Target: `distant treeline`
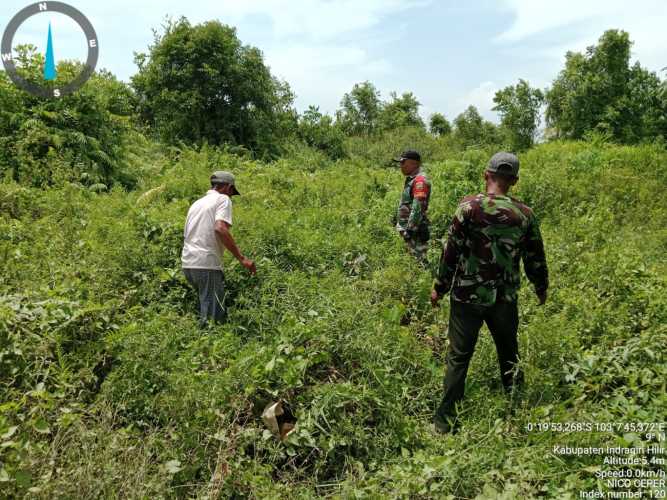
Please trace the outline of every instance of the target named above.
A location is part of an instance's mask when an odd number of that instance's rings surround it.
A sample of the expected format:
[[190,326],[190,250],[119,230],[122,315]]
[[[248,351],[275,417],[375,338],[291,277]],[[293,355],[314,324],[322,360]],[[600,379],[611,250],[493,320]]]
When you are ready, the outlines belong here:
[[[385,101],[371,82],[358,83],[343,98],[334,116],[325,115],[314,105],[301,114],[294,107],[294,96],[287,82],[278,80],[270,72],[259,49],[241,43],[234,28],[213,20],[196,26],[184,18],[166,24],[145,53],[135,55],[138,71],[128,84],[117,80],[110,72],[98,71],[79,93],[47,102],[17,89],[1,71],[0,76],[0,174],[3,178],[34,185],[56,185],[71,181],[102,189],[116,183],[132,188],[137,176],[127,161],[130,150],[147,137],[169,145],[199,146],[203,144],[225,147],[239,153],[265,159],[279,158],[295,143],[304,143],[335,160],[345,157],[347,138],[365,137],[371,139],[389,131],[408,128],[438,136],[461,148],[497,145],[517,152],[529,148],[538,138],[542,115],[547,120],[542,139],[583,139],[593,137],[606,141],[628,144],[661,141],[667,136],[667,84],[638,63],[630,66],[631,42],[628,33],[611,29],[583,53],[567,52],[565,66],[548,89],[536,89],[523,79],[495,93],[493,109],[501,116],[499,126],[484,119],[473,105],[450,121],[441,113],[434,113],[426,125],[419,114],[420,102],[411,92],[393,93]],[[44,58],[32,46],[19,46],[16,61],[25,78],[39,81]],[[58,81],[68,81],[80,68],[65,61],[58,66]]]

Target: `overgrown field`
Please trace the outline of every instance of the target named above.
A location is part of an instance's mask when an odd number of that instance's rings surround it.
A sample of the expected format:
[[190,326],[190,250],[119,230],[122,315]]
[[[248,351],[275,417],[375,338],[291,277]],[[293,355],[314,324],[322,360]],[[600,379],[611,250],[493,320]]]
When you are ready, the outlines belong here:
[[[434,313],[428,301],[432,277],[410,259],[390,224],[402,183],[400,172],[383,164],[400,146],[356,144],[350,159],[334,163],[308,150],[295,151],[290,159],[264,164],[209,150],[152,152],[136,190],[99,193],[74,185],[50,191],[0,184],[0,496],[139,498],[309,498],[317,496],[365,498],[578,497],[578,491],[596,488],[600,457],[554,456],[553,445],[634,445],[642,439],[638,433],[567,433],[526,431],[531,422],[663,422],[667,408],[665,350],[667,344],[666,227],[667,153],[662,146],[623,147],[586,143],[553,143],[539,146],[522,155],[522,175],[515,194],[533,206],[542,223],[552,281],[549,303],[540,308],[525,280],[521,295],[520,348],[527,381],[525,390],[507,399],[500,388],[494,345],[485,329],[471,366],[461,432],[453,436],[434,435],[428,424],[441,395],[448,305]],[[202,331],[197,328],[196,298],[179,271],[182,228],[188,205],[206,191],[209,172],[221,166],[236,172],[243,196],[235,200],[235,235],[242,249],[257,261],[259,273],[251,278],[226,254],[229,324]],[[439,152],[422,145],[431,161],[426,167],[435,185],[432,206],[433,233],[441,238],[460,197],[481,190],[481,174],[491,151]],[[297,429],[283,445],[267,432],[259,417],[266,403],[280,398],[290,403],[298,418]],[[434,266],[440,249],[434,240],[429,258]]]

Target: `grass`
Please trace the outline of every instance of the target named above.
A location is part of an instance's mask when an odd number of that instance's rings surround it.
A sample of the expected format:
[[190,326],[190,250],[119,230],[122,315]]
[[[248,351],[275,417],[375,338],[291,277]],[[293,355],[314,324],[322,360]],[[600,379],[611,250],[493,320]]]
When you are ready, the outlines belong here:
[[[526,283],[521,292],[520,350],[528,384],[526,390],[507,399],[498,386],[497,361],[490,337],[484,329],[470,371],[460,434],[438,437],[429,431],[430,417],[441,395],[448,306],[434,312],[428,303],[431,279],[406,253],[390,224],[402,183],[399,171],[385,167],[385,154],[410,138],[391,137],[378,144],[351,143],[352,158],[334,163],[307,149],[270,165],[207,149],[152,153],[137,191],[113,190],[102,195],[73,185],[44,192],[11,184],[0,184],[0,291],[0,487],[8,496],[172,498],[311,498],[318,495],[342,498],[456,498],[577,497],[579,491],[602,487],[595,476],[602,458],[555,455],[554,445],[581,444],[627,445],[646,441],[645,435],[632,431],[576,433],[526,431],[531,422],[664,422],[666,318],[664,194],[667,153],[660,146],[623,147],[584,143],[552,143],[538,146],[522,156],[522,173],[516,195],[534,207],[542,223],[552,280],[549,304],[540,308]],[[182,226],[188,206],[206,190],[207,175],[221,164],[236,172],[244,195],[236,201],[234,233],[242,249],[258,261],[258,276],[250,277],[226,255],[229,323],[203,331],[197,329],[196,299],[179,271]],[[442,237],[460,197],[481,189],[481,171],[490,151],[454,152],[436,141],[425,145],[430,152],[428,168],[435,189],[432,204],[433,234]],[[299,418],[296,432],[283,445],[267,434],[259,417],[266,403],[279,398],[289,401]],[[434,240],[428,257],[435,265],[440,245]]]

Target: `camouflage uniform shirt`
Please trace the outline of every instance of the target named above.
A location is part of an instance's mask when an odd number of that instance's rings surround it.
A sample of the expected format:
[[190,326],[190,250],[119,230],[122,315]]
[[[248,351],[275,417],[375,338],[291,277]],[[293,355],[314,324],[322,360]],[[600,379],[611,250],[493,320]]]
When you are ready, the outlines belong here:
[[421,169],[411,176],[407,176],[405,182],[398,209],[396,229],[408,237],[414,236],[420,230],[429,225],[428,214],[427,216],[429,202],[431,191],[431,184],[424,172]]
[[440,259],[435,286],[437,292],[442,295],[451,289],[453,299],[460,302],[491,306],[497,302],[516,302],[520,281],[519,261],[523,260],[525,272],[539,294],[548,288],[548,273],[543,244],[537,219],[530,208],[512,197],[489,194],[479,194],[464,198],[457,210],[448,232],[448,238]]

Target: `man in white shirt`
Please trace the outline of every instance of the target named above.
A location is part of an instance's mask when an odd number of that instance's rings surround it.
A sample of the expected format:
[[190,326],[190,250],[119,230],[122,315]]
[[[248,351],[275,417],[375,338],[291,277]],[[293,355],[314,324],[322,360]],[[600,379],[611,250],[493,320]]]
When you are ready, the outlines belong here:
[[184,244],[181,257],[184,274],[189,283],[198,291],[200,306],[200,322],[203,326],[211,319],[215,322],[222,322],[224,315],[224,276],[222,268],[222,256],[224,248],[230,251],[251,274],[256,274],[255,263],[241,254],[230,232],[232,224],[232,196],[240,194],[236,188],[234,175],[224,171],[216,171],[211,176],[211,188],[206,195],[195,202],[188,211],[184,233]]

